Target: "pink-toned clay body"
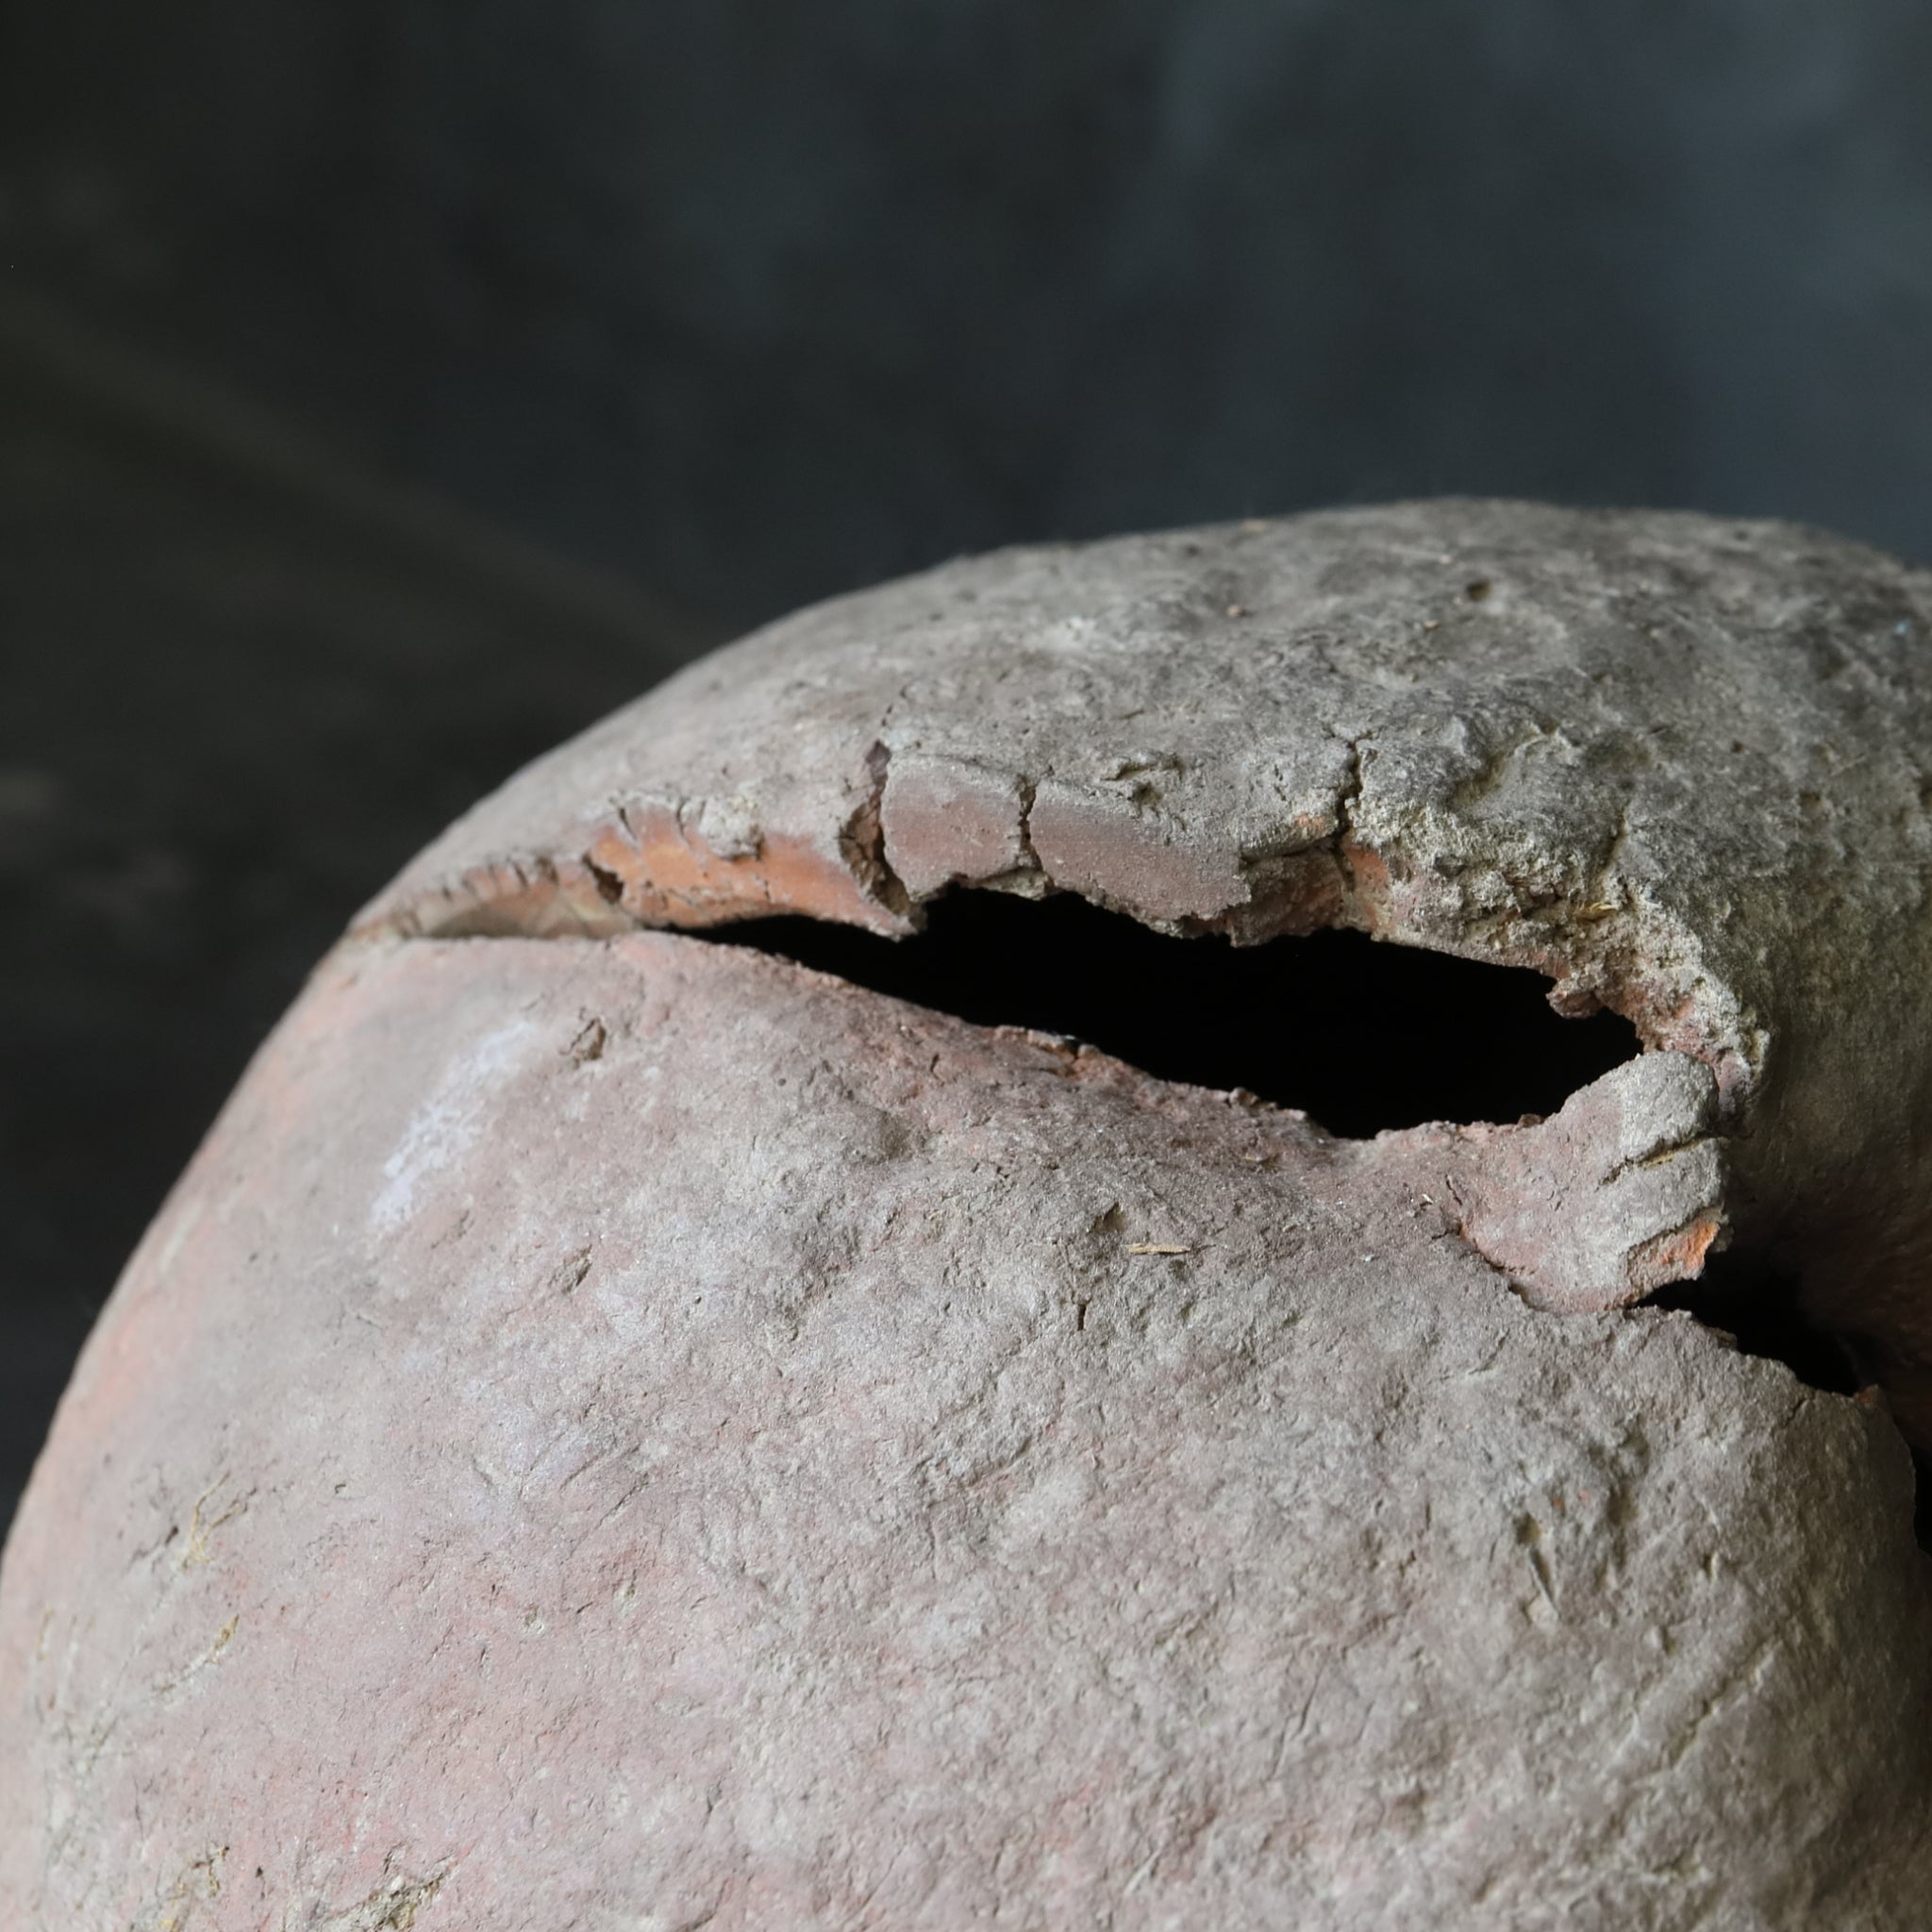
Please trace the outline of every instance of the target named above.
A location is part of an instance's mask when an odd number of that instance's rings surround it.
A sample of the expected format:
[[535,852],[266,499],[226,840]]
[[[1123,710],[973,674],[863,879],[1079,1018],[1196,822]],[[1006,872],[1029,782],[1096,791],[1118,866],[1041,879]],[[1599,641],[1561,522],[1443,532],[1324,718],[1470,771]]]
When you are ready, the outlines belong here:
[[[1927,966],[1928,582],[1871,553],[1782,527],[1441,504],[984,558],[808,612],[706,661],[510,783],[409,869],[316,974],[146,1239],[91,1343],[9,1541],[0,1586],[0,1905],[23,1926],[325,1928],[791,1926],[1910,1928],[1932,1871],[1932,1638],[1893,1405],[1919,1430]],[[1292,1113],[1150,1076],[1055,1038],[974,1026],[687,930],[779,908],[905,932],[935,893],[1072,891],[1165,929],[1250,941],[1330,924],[1548,973],[1559,1003],[1625,1011],[1651,1048],[1537,1124],[1445,1124],[1350,1142]],[[1777,1249],[1889,1390],[1836,1398],[1641,1300],[1726,1241]]]

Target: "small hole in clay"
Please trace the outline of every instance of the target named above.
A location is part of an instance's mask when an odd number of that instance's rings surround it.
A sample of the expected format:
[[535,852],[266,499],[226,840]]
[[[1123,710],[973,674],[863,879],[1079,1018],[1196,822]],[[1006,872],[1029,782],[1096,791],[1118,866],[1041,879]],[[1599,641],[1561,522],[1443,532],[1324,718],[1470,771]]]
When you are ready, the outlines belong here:
[[[1806,1314],[1796,1275],[1749,1251],[1730,1250],[1708,1257],[1701,1279],[1674,1285],[1649,1298],[1647,1307],[1686,1311],[1700,1323],[1730,1335],[1741,1354],[1780,1361],[1805,1385],[1841,1395],[1854,1394],[1878,1378],[1859,1366],[1856,1345],[1816,1324]],[[1919,1546],[1932,1552],[1932,1455],[1914,1447],[1912,1457],[1916,1478],[1914,1528]]]
[[1869,1377],[1861,1377],[1848,1345],[1806,1316],[1796,1277],[1749,1250],[1728,1250],[1708,1256],[1701,1278],[1674,1285],[1651,1297],[1648,1306],[1689,1312],[1700,1323],[1731,1335],[1741,1354],[1781,1361],[1806,1385],[1841,1394],[1856,1393]]
[[868,988],[985,1025],[1007,1024],[1074,1037],[1159,1077],[1226,1091],[1243,1087],[1266,1101],[1300,1108],[1336,1134],[1358,1138],[1431,1120],[1508,1122],[1555,1112],[1574,1091],[1638,1054],[1636,1031],[1613,1012],[1565,1020],[1548,1006],[1543,976],[1333,931],[1236,949],[1221,939],[1173,939],[1066,893],[1037,902],[996,892],[962,891],[931,903],[924,933],[900,941],[810,919],[781,918],[714,929],[707,937],[767,950]]

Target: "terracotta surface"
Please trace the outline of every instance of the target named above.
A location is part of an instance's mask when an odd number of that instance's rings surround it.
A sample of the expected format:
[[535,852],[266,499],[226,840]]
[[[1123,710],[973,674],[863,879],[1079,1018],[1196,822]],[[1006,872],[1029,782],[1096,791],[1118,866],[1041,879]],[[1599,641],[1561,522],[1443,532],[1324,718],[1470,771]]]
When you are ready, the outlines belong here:
[[1924,886],[1932,858],[1932,577],[1864,548],[1790,526],[1506,504],[1445,503],[1346,511],[975,559],[804,612],[698,663],[526,772],[456,824],[366,914],[365,929],[425,933],[618,930],[636,923],[702,925],[787,908],[905,931],[923,898],[958,881],[1073,890],[1171,929],[1257,938],[1331,924],[1547,972],[1558,1004],[1624,1011],[1651,1045],[1689,1051],[1714,1068],[1735,1146],[1731,1219],[1804,1269],[1819,1313],[1862,1343],[1922,1441],[1932,1443],[1932,1328],[1920,1306],[1932,1251],[1932,915]]
[[[1728,1240],[1840,1245],[1841,1307],[1893,1311],[1887,1364],[1909,1363],[1924,1023],[1921,579],[1850,547],[1779,529],[1448,505],[988,559],[808,614],[701,666],[512,783],[413,868],[318,972],[149,1234],[88,1348],[0,1571],[0,1917],[28,1926],[300,1928],[865,1926],[1916,1928],[1932,1869],[1932,1638],[1905,1448],[1881,1394],[1830,1396],[1690,1319],[1630,1304]],[[891,929],[953,880],[1075,888],[1158,923],[1253,936],[1328,920],[1551,971],[1562,1000],[1624,1008],[1654,1047],[1534,1124],[1442,1124],[1352,1142],[1252,1099],[1158,1081],[1060,1039],[972,1026],[756,953],[665,931],[790,903]]]

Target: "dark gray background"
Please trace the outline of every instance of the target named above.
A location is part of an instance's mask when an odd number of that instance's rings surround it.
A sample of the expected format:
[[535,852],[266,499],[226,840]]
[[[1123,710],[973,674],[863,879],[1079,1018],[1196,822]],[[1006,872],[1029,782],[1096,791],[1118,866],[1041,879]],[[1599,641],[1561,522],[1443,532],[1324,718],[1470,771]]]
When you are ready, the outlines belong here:
[[1411,493],[1471,490],[1798,515],[1932,558],[1932,14],[1922,0],[0,0],[0,1514],[91,1311],[247,1051],[356,901],[472,793],[726,627],[946,555],[995,543]]
[[695,607],[745,620],[965,547],[1413,491],[1507,491],[1798,514],[1923,553],[1932,522],[1932,10],[1920,0],[9,0],[0,50],[6,258],[126,325],[312,417],[371,457]]

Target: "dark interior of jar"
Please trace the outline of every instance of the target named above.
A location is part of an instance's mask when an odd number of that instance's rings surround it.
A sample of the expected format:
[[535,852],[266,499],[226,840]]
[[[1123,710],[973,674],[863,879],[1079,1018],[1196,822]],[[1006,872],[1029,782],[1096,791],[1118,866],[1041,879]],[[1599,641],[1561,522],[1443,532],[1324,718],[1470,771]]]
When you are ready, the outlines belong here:
[[1611,1011],[1568,1020],[1550,1008],[1542,975],[1332,930],[1238,948],[1220,939],[1174,939],[1068,893],[1037,900],[987,891],[956,892],[930,903],[923,933],[894,941],[851,927],[788,916],[711,929],[706,937],[764,949],[864,987],[984,1025],[1009,1024],[1072,1037],[1161,1078],[1221,1090],[1245,1089],[1264,1100],[1303,1110],[1334,1134],[1357,1139],[1429,1121],[1507,1123],[1556,1112],[1570,1095],[1641,1050],[1634,1027]]

